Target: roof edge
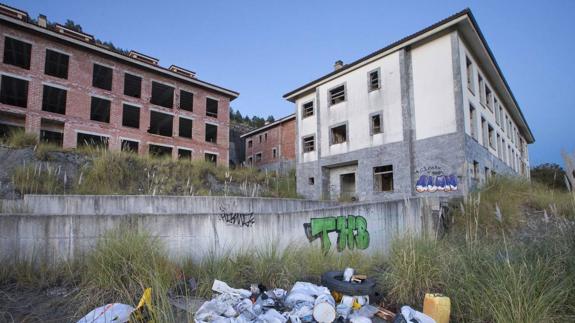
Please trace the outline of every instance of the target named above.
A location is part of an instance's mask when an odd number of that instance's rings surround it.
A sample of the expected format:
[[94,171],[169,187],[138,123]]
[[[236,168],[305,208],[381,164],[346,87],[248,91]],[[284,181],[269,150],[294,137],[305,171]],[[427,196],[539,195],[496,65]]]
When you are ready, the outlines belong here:
[[294,113],[287,116],[281,118],[271,123],[255,129],[251,131],[241,135],[240,138],[244,138],[248,136],[252,135],[265,130],[274,126],[285,122],[295,118],[296,117],[295,113]]

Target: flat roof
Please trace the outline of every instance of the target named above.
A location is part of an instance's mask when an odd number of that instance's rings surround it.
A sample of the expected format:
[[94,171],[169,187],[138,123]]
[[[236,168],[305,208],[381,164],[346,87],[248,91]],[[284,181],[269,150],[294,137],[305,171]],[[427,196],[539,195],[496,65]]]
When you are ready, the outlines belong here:
[[283,95],[283,98],[293,102],[300,96],[309,92],[322,83],[350,72],[374,60],[381,58],[398,50],[430,37],[453,26],[457,27],[458,24],[464,21],[469,21],[472,29],[481,42],[488,55],[489,59],[494,66],[499,77],[502,81],[506,90],[515,106],[524,130],[528,143],[533,143],[535,139],[528,125],[516,99],[511,90],[495,58],[470,9],[467,8],[417,32],[390,44],[383,48],[369,54],[323,76],[295,89]]
[[240,138],[242,138],[253,135],[273,127],[277,125],[292,120],[290,119],[295,119],[295,113],[281,118],[273,122],[256,129],[253,130],[240,136]]
[[187,77],[161,66],[143,62],[139,60],[118,52],[98,45],[94,43],[83,41],[73,37],[60,33],[49,28],[45,28],[29,21],[25,21],[0,13],[0,22],[11,24],[18,28],[23,29],[62,41],[72,46],[80,47],[86,50],[112,58],[138,67],[144,69],[160,74],[167,77],[215,91],[228,97],[232,100],[239,96],[239,92],[227,89],[217,85],[200,80],[196,78]]

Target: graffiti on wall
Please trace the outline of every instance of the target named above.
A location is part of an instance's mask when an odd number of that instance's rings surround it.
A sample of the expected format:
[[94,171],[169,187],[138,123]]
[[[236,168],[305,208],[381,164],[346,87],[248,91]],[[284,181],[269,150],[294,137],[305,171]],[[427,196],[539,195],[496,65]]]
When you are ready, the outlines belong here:
[[448,174],[444,171],[442,167],[437,165],[428,166],[424,167],[415,172],[420,175],[415,188],[418,193],[429,192],[445,192],[456,191],[458,188],[458,177],[454,174]]
[[355,248],[360,249],[364,249],[368,248],[370,239],[369,233],[367,229],[367,222],[365,218],[361,216],[348,215],[348,216],[329,217],[319,218],[312,218],[309,223],[304,223],[304,231],[309,241],[311,242],[319,238],[323,249],[328,251],[331,247],[331,243],[329,235],[330,232],[337,232],[337,250],[341,252],[347,248],[351,250]]
[[228,212],[226,206],[220,206],[220,212],[219,216],[220,220],[227,224],[233,225],[241,227],[252,227],[255,223],[255,217],[253,212],[249,213]]

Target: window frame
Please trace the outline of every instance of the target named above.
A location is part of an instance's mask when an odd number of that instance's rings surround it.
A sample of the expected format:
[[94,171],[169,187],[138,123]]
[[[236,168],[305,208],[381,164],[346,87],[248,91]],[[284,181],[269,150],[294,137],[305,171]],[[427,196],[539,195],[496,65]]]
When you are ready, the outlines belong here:
[[[3,60],[1,61],[5,64],[18,67],[27,70],[31,70],[32,58],[32,46],[33,46],[32,42],[25,41],[19,38],[10,36],[5,34],[4,39]],[[14,58],[7,55],[6,52],[8,48],[7,43],[8,39],[12,40],[16,42],[19,42],[25,45],[28,52],[27,55],[27,62],[21,65],[17,63],[20,55],[16,58],[14,62],[7,62],[7,57]]]
[[[48,84],[43,83],[42,86],[42,106],[41,110],[45,112],[55,113],[63,115],[66,115],[67,101],[67,95],[68,89],[66,88],[58,87]],[[54,111],[45,109],[46,105],[46,89],[48,88],[53,89],[58,91],[62,91],[64,92],[64,96],[63,103],[64,104],[63,111]]]
[[[30,92],[30,80],[28,79],[5,74],[0,74],[0,103],[10,106],[27,109],[28,99]],[[15,80],[18,82],[23,82],[24,86],[23,91],[25,95],[21,97],[15,97],[11,96],[9,98],[13,101],[5,100],[2,95],[4,83],[4,77]],[[20,99],[24,98],[24,105],[18,104],[18,100],[22,100]],[[13,103],[7,103],[11,101]]]
[[[381,68],[379,67],[376,68],[371,70],[372,71],[367,72],[367,80],[368,92],[371,92],[376,91],[381,89]],[[375,88],[371,86],[374,84],[372,82],[371,75],[375,73],[377,76],[377,85]]]
[[[349,141],[349,130],[348,121],[336,124],[329,127],[329,140],[330,146],[341,144],[347,144]],[[345,140],[341,142],[334,142],[333,130],[336,128],[340,128],[338,127],[345,127]]]
[[[174,85],[168,84],[161,82],[153,80],[151,82],[150,103],[151,104],[156,106],[165,108],[169,109],[173,109],[174,105],[175,92],[176,88]],[[161,98],[154,97],[154,86],[155,84],[160,87],[164,87],[172,89],[171,90],[171,100],[169,104],[169,106],[163,104],[165,100],[161,100]],[[167,102],[167,98],[165,98],[166,103]]]
[[[141,76],[131,73],[127,72],[124,72],[124,85],[123,94],[126,96],[137,98],[141,98],[142,87],[142,83],[143,79]],[[126,92],[126,91],[128,87],[126,86],[128,78],[128,76],[131,78],[139,80],[138,89],[139,90],[137,95],[138,96],[127,93]]]
[[[179,109],[186,111],[193,112],[194,110],[194,101],[195,93],[182,89],[180,89],[179,102]],[[191,99],[190,106],[183,107],[182,100],[183,96],[184,98],[184,93],[191,96]]]
[[[214,118],[218,118],[219,112],[219,101],[221,100],[212,97],[206,96],[205,104],[206,116]],[[216,103],[216,110],[215,115],[213,112],[209,112],[208,109],[208,104],[209,100],[215,101]]]
[[[178,137],[190,139],[194,138],[193,137],[193,127],[194,129],[193,122],[194,121],[192,118],[184,117],[180,115],[178,121]],[[182,136],[182,120],[186,120],[187,121],[183,123],[190,122],[189,136]]]
[[[370,134],[371,136],[379,134],[381,134],[384,132],[383,125],[383,112],[381,111],[377,112],[375,112],[370,114],[369,116],[370,128]],[[379,118],[380,125],[379,126],[379,132],[374,132],[373,118],[375,117],[378,116]]]
[[[347,82],[345,82],[340,84],[339,84],[328,89],[327,92],[328,98],[327,96],[328,101],[328,105],[329,107],[337,105],[343,103],[347,101]],[[332,91],[340,87],[343,87],[343,98],[341,101],[334,103],[332,103]]]
[[[123,102],[122,105],[122,126],[125,127],[136,129],[139,129],[140,127],[141,115],[141,107],[136,105],[131,104],[126,102]],[[138,109],[138,125],[137,127],[129,125],[127,125],[124,123],[126,107]]]
[[[96,96],[91,96],[90,113],[90,121],[106,123],[110,124],[111,110],[112,100],[109,98],[100,97]],[[107,118],[104,118],[104,120],[99,120],[94,118],[99,115],[94,111],[95,105],[94,107],[95,102],[99,102],[107,102],[107,107],[96,106],[96,108],[107,108]]]
[[[303,154],[313,152],[316,150],[316,145],[315,134],[313,134],[311,135],[303,136],[302,139],[302,152]],[[311,139],[313,144],[310,150],[306,150],[306,140],[309,140],[307,139]]]
[[[373,181],[373,191],[378,193],[393,192],[395,187],[394,178],[394,173],[393,164],[388,164],[384,165],[378,166],[373,167],[372,171]],[[384,176],[388,175],[391,174],[391,189],[389,190],[385,190],[383,189],[383,185],[381,185],[380,189],[377,189],[377,183],[376,178],[379,176]],[[390,170],[385,170],[377,172],[376,169],[382,167],[388,167],[388,166],[392,169]]]
[[[313,99],[302,104],[302,119],[303,119],[314,116],[315,114],[315,108]],[[309,114],[306,112],[309,107],[305,107],[308,105],[310,105],[311,103],[311,114]]]
[[[113,67],[108,66],[97,62],[93,62],[92,67],[92,87],[108,91],[112,91],[113,87],[113,79],[114,71]],[[109,82],[109,88],[96,84],[97,80],[101,79],[96,77],[96,65],[100,68],[106,69],[110,71]]]
[[[70,63],[70,55],[50,48],[46,48],[45,52],[44,69],[44,74],[47,75],[63,79],[68,79]],[[48,69],[49,64],[48,63],[49,52],[52,53],[56,54],[59,58],[64,57],[66,57],[66,62],[65,73],[59,74],[57,73],[60,72],[60,67],[63,67],[62,62],[58,61],[55,66],[56,71],[58,72],[49,72]]]

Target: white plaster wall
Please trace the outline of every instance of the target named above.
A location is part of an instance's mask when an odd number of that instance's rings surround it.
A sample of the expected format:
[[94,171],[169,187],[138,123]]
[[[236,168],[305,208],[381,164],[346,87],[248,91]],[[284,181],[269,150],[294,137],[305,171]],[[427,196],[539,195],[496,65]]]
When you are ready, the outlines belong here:
[[[315,92],[299,98],[295,103],[296,105],[296,115],[297,125],[296,140],[299,140],[297,146],[298,162],[308,162],[317,160],[318,143],[317,132],[317,103],[315,99]],[[303,138],[310,135],[315,135],[316,145],[315,151],[303,153]],[[311,101],[314,103],[314,115],[306,118],[302,119],[302,113],[303,105]]]
[[335,200],[339,199],[340,191],[340,176],[343,174],[356,173],[356,193],[357,191],[357,185],[358,181],[357,174],[357,165],[350,165],[346,166],[339,167],[331,168],[329,172],[329,183],[330,183],[328,188],[330,196],[330,199]]
[[[399,54],[396,52],[324,84],[319,86],[321,146],[321,156],[329,156],[403,140],[399,59]],[[329,146],[329,131],[330,127],[347,121],[348,126],[347,143]],[[328,106],[328,90],[344,83],[346,84],[346,101],[332,106]],[[382,112],[383,133],[372,136],[370,134],[370,113]],[[368,91],[368,72],[379,68],[381,84],[380,90]]]
[[[525,143],[525,139],[517,130],[517,125],[502,102],[501,96],[486,77],[474,56],[469,50],[462,39],[459,37],[460,61],[464,108],[465,132],[471,136],[470,109],[470,105],[474,106],[476,113],[475,126],[478,131],[477,138],[478,142],[488,149],[490,153],[501,160],[514,169],[519,172],[521,159],[526,165],[526,172],[525,176],[529,176],[529,156],[526,144],[524,146],[524,159],[520,155],[520,141],[517,137],[514,143],[511,139],[513,132]],[[513,158],[509,159],[509,152],[502,148],[502,152],[498,152],[497,140],[494,148],[490,147],[488,142],[484,142],[481,125],[481,120],[482,116],[494,129],[496,134],[495,137],[499,134],[501,138],[505,140],[505,148],[509,145],[512,147],[512,154],[517,162],[513,163]],[[493,104],[493,111],[480,102],[480,91],[478,75],[481,75],[485,83],[491,90],[495,99],[503,109],[504,115],[498,124],[495,113],[498,108]],[[466,56],[473,64],[473,87],[469,89],[467,82]],[[505,115],[511,122],[513,131],[508,132],[505,123]],[[507,158],[503,156],[504,152],[507,156]]]
[[412,58],[415,120],[416,134],[416,140],[452,133],[456,131],[456,121],[453,79],[452,54],[450,34],[448,34],[412,49]]

